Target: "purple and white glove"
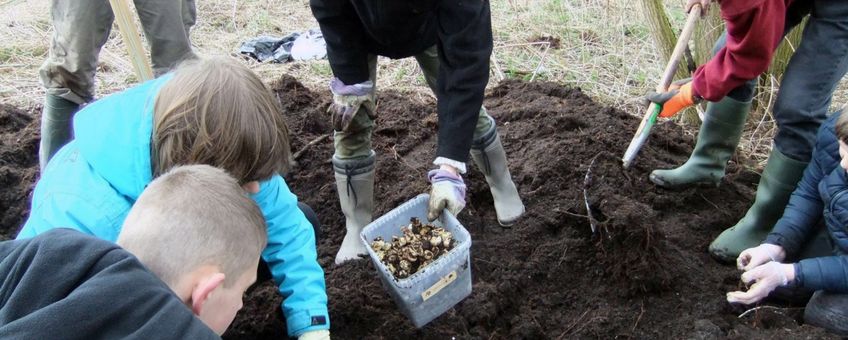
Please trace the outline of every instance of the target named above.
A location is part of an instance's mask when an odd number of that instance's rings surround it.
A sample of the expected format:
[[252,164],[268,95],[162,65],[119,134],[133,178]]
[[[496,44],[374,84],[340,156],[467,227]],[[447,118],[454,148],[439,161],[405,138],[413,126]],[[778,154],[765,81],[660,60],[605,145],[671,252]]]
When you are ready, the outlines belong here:
[[452,173],[446,170],[439,169],[435,169],[428,172],[428,179],[431,184],[431,189],[429,201],[428,218],[431,221],[436,220],[441,214],[444,209],[448,209],[455,217],[465,206],[466,186],[461,176]]
[[369,80],[362,83],[351,85],[346,85],[340,80],[334,77],[330,83],[330,89],[333,94],[333,103],[328,110],[330,113],[333,126],[336,131],[343,131],[347,129],[356,114],[360,108],[365,108],[366,112],[372,119],[376,119],[374,96],[374,84]]

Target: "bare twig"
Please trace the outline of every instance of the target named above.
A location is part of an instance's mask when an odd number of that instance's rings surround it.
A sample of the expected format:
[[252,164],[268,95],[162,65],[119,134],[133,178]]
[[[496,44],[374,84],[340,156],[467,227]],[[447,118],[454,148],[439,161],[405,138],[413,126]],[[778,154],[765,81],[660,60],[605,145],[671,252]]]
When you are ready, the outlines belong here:
[[406,166],[413,170],[417,169],[405,161],[405,159],[401,156],[399,154],[396,149],[396,145],[394,145],[390,148],[393,154],[394,158],[394,159],[399,161]]
[[704,195],[699,193],[699,194],[702,198],[703,199],[708,203],[712,205],[717,210],[721,211],[721,209],[714,203],[707,199]]
[[505,75],[500,67],[499,62],[497,58],[497,54],[494,50],[491,55],[491,62],[494,67],[496,75],[498,76],[499,80],[499,81],[503,81],[505,79]]
[[590,310],[588,309],[582,313],[580,317],[571,324],[558,338],[557,336],[557,340],[563,339],[568,333],[569,335],[569,331],[582,321],[582,320]]
[[547,56],[551,46],[550,42],[546,42],[544,46],[545,48],[541,56],[538,64],[536,68],[535,68],[529,81],[533,81],[541,68],[544,64],[545,60]]
[[593,235],[597,233],[596,221],[592,214],[588,194],[588,188],[591,183],[591,171],[594,164],[596,160],[598,155],[596,155],[592,160],[588,168],[584,178],[584,184],[583,191],[584,201],[587,211],[587,216],[586,216],[589,221],[591,229]]
[[742,318],[749,314],[753,312],[757,312],[762,309],[770,309],[775,310],[775,312],[780,314],[782,315],[786,315],[780,311],[787,308],[775,307],[777,306],[762,305],[764,306],[760,306],[752,308],[744,312],[738,316],[738,318]]
[[631,333],[634,332],[638,325],[645,311],[644,306],[644,302],[643,300],[640,306],[641,311],[634,324],[631,329]]
[[587,215],[574,213],[567,211],[560,211],[568,215],[579,217],[588,218],[588,216]]
[[318,143],[319,143],[330,136],[330,134],[325,134],[316,138],[309,142],[301,148],[301,149],[294,153],[292,157],[296,160],[300,157],[306,152],[308,148]]

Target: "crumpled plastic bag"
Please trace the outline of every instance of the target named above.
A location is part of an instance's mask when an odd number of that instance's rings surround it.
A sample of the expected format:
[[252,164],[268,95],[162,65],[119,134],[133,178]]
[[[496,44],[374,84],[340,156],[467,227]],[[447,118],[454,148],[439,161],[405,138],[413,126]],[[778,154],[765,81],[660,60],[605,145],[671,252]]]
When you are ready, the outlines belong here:
[[320,29],[311,29],[305,32],[295,32],[281,38],[268,36],[262,36],[255,38],[243,43],[239,49],[239,53],[262,62],[270,62],[283,63],[295,60],[300,60],[321,59],[326,58],[326,44]]
[[270,61],[280,63],[288,62],[291,58],[291,48],[300,33],[292,33],[284,37],[280,38],[268,36],[261,36],[242,43],[238,52],[261,62],[266,62]]
[[311,29],[298,36],[291,47],[291,57],[295,60],[323,59],[327,56],[326,44],[323,38],[322,32],[318,29]]

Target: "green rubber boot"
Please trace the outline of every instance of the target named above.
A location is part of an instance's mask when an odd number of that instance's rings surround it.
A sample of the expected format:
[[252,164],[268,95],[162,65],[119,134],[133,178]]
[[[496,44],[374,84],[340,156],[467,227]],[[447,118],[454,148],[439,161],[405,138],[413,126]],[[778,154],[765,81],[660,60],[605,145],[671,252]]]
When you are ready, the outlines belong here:
[[735,261],[741,252],[748,248],[757,246],[764,240],[782,214],[808,163],[790,159],[775,148],[773,148],[759,182],[754,204],[750,207],[745,216],[734,226],[722,232],[711,244],[709,248],[710,254],[720,261],[729,263]]
[[677,188],[694,185],[705,185],[718,186],[725,173],[725,169],[728,161],[733,154],[740,139],[746,118],[751,108],[751,102],[742,102],[726,97],[717,103],[708,103],[705,118],[700,128],[696,145],[690,158],[680,167],[667,170],[654,170],[650,175],[650,180],[659,186],[667,188]]
[[47,94],[46,96],[41,119],[41,136],[39,156],[40,169],[43,171],[50,159],[58,150],[72,139],[72,120],[73,116],[79,109],[79,105],[56,95]]

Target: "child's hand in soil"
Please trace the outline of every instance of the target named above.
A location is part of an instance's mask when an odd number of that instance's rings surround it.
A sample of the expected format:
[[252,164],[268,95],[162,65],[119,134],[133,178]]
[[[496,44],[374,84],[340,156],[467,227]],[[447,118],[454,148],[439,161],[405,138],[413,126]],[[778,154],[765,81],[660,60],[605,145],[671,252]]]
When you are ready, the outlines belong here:
[[790,280],[794,280],[795,272],[793,264],[785,264],[773,261],[759,266],[742,274],[741,278],[744,283],[748,285],[752,284],[746,292],[739,291],[727,293],[726,298],[729,303],[753,304],[768,296],[776,287],[788,284]]
[[747,271],[755,268],[765,263],[772,261],[781,262],[785,257],[785,250],[780,246],[769,244],[762,244],[756,247],[744,250],[737,259],[737,268],[740,270]]
[[330,340],[330,334],[328,330],[318,330],[314,331],[310,331],[306,332],[298,337],[298,340]]

